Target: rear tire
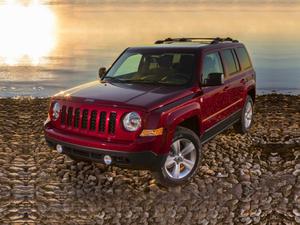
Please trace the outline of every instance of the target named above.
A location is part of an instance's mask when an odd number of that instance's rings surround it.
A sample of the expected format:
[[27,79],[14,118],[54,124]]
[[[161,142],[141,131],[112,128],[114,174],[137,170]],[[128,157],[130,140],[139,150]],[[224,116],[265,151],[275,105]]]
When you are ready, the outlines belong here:
[[251,127],[253,122],[253,117],[254,111],[253,106],[253,102],[252,98],[248,95],[247,97],[242,111],[240,120],[235,124],[234,123],[234,128],[236,132],[243,134],[247,133]]
[[164,186],[174,186],[181,185],[187,182],[194,174],[196,172],[200,162],[201,154],[201,146],[199,137],[191,130],[184,127],[178,127],[175,132],[175,134],[170,147],[170,151],[168,155],[162,164],[161,168],[157,171],[153,172],[153,174],[156,179],[158,183]]

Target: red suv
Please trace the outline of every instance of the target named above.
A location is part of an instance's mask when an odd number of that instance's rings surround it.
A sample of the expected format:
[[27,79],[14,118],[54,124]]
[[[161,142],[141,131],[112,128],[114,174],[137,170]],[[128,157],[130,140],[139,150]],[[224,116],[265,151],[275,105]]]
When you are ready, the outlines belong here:
[[58,152],[69,155],[72,159],[79,160],[84,159],[122,167],[152,170],[160,183],[164,185],[175,185],[182,184],[194,174],[200,164],[201,154],[201,145],[225,129],[232,125],[241,133],[247,132],[252,124],[256,87],[255,83],[255,72],[245,46],[237,41],[230,38],[170,38],[158,41],[153,46],[128,48],[122,53],[108,70],[100,68],[99,72],[100,80],[84,84],[60,93],[52,97],[48,117],[45,123],[45,137],[48,144],[56,148]]

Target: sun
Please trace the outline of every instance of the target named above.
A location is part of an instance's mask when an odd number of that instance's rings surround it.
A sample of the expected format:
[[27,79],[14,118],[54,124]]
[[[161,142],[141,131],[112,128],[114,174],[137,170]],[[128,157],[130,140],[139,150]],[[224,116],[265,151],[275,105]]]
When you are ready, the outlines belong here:
[[1,32],[0,39],[0,63],[4,64],[13,65],[27,63],[34,65],[41,63],[43,57],[47,56],[54,47],[55,45],[55,34],[56,20],[55,15],[51,9],[45,5],[43,5],[38,1],[31,1],[28,5],[24,5],[16,1],[7,0],[4,4],[0,5],[0,28]]

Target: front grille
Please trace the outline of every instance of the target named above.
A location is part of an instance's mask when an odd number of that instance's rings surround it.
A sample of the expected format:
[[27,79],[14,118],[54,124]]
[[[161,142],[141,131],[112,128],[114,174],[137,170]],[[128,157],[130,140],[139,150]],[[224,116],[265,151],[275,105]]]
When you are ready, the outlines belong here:
[[62,128],[77,128],[73,132],[87,131],[99,133],[107,133],[114,136],[116,130],[117,112],[109,112],[100,110],[92,109],[78,108],[70,106],[63,105],[61,115],[61,120],[60,118]]

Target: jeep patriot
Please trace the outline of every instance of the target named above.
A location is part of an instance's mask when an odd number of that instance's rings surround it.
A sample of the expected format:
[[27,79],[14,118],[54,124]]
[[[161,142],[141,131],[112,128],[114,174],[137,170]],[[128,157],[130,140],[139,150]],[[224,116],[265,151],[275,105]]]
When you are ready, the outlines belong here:
[[184,184],[196,171],[201,159],[201,145],[232,125],[239,133],[246,133],[251,126],[253,118],[253,107],[256,89],[255,72],[245,46],[237,41],[230,38],[170,38],[157,41],[151,46],[127,48],[117,59],[108,70],[102,67],[99,71],[99,80],[81,85],[59,93],[52,97],[48,117],[44,125],[45,136],[47,143],[59,152],[67,155],[74,160],[88,160],[126,168],[151,170],[157,179],[162,185],[171,186]]

